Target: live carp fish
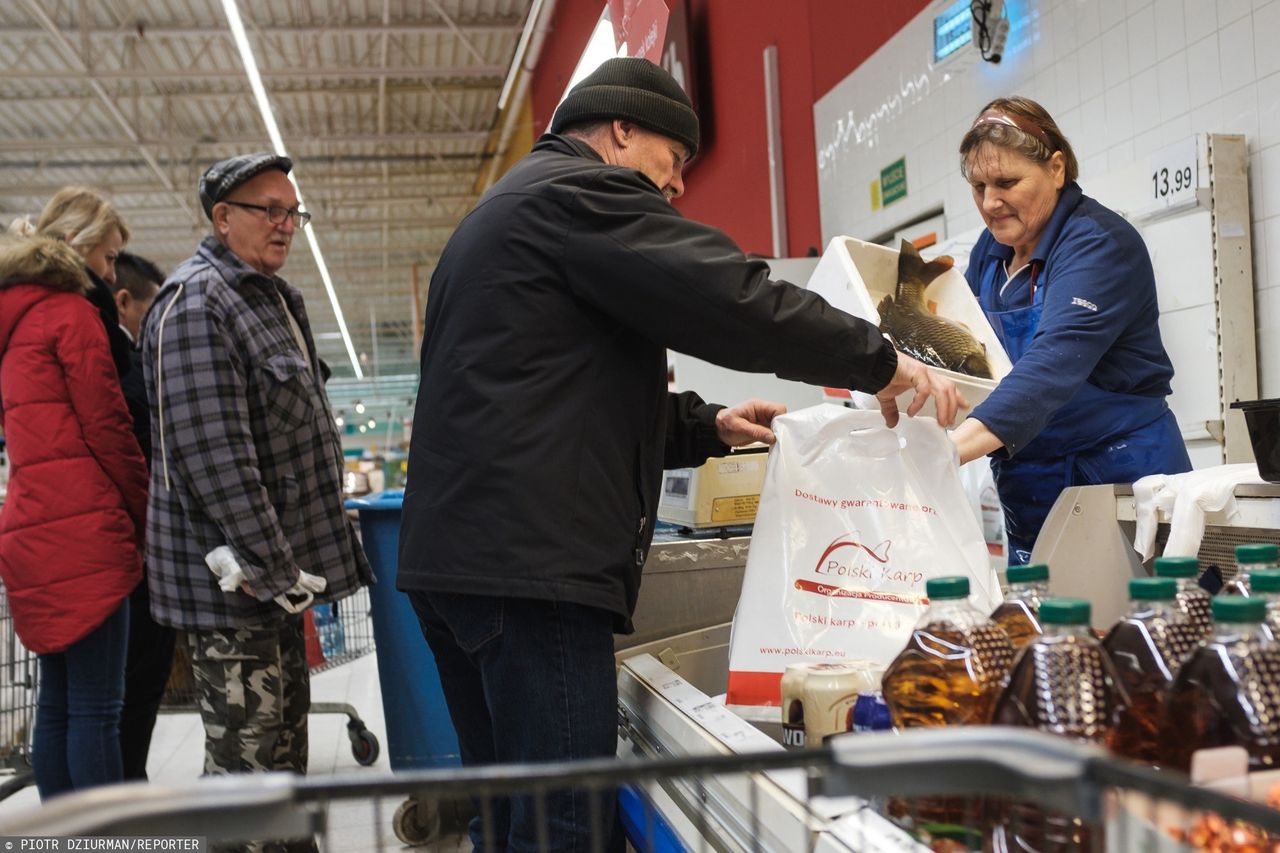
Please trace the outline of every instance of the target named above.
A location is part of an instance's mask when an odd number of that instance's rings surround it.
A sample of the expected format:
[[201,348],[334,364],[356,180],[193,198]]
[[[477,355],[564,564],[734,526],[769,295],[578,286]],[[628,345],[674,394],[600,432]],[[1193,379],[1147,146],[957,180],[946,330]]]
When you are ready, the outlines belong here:
[[894,295],[884,297],[877,307],[881,318],[880,330],[887,335],[896,348],[928,365],[982,378],[992,378],[993,374],[983,345],[961,324],[938,316],[930,311],[924,299],[925,290],[934,279],[953,267],[954,261],[950,256],[943,256],[926,263],[910,241],[903,240],[900,249],[897,287]]

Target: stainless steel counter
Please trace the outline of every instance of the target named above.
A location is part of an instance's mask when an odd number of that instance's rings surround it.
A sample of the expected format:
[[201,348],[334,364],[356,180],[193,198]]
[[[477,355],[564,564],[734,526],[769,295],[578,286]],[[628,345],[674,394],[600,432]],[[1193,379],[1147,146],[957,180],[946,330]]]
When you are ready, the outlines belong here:
[[644,567],[639,597],[633,620],[636,633],[616,637],[616,648],[621,650],[659,639],[731,621],[740,594],[750,540],[749,535],[724,539],[655,538]]

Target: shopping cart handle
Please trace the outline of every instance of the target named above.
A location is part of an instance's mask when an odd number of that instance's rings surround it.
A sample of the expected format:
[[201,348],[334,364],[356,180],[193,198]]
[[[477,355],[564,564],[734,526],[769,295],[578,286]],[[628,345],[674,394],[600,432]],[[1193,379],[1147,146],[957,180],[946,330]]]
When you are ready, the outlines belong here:
[[240,774],[203,778],[179,786],[140,782],[97,787],[54,798],[35,809],[0,820],[0,836],[87,836],[110,835],[151,836],[200,836],[216,842],[242,842],[260,838],[304,838],[323,829],[318,812],[298,805],[298,786],[302,778],[291,773],[277,772],[244,776]]
[[994,726],[907,730],[900,733],[854,734],[832,737],[827,742],[834,758],[831,772],[818,779],[819,793],[829,796],[870,797],[920,795],[970,795],[979,791],[985,794],[1029,797],[1044,805],[1092,819],[1098,818],[1100,803],[1096,785],[1089,784],[1088,767],[1108,757],[1103,748],[1028,729]]

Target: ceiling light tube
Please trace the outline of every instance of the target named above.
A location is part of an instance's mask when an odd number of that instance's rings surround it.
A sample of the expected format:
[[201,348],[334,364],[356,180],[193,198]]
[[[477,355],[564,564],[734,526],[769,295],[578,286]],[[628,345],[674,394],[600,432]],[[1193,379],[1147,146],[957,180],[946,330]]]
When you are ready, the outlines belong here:
[[[222,0],[222,5],[243,64],[260,113],[265,125],[274,151],[281,156],[288,155],[270,103],[235,0]],[[333,310],[356,377],[362,379],[363,374],[328,270],[310,222],[303,229]],[[297,191],[299,209],[307,210],[296,177],[292,174],[288,176]]]
[[514,54],[497,103],[497,109],[500,114],[505,107],[521,65],[533,30],[541,10],[543,0],[534,0],[529,12]]

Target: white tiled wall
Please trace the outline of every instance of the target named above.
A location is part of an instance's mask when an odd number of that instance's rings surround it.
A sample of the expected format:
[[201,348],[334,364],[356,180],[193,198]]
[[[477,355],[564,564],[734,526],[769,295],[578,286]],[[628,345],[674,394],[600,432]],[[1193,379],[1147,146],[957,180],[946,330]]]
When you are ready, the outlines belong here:
[[[1053,114],[1076,150],[1086,193],[1107,175],[1144,163],[1154,151],[1199,132],[1242,133],[1248,138],[1261,395],[1280,398],[1280,46],[1280,0],[1006,0],[1013,25],[1003,63],[963,62],[933,68],[928,64],[932,17],[945,3],[934,3],[814,106],[824,241],[838,235],[872,237],[943,203],[950,235],[980,227],[981,222],[958,171],[957,145],[978,109],[991,98],[1016,92],[1037,99]],[[872,211],[869,186],[883,167],[906,155],[908,196],[883,210]]]

